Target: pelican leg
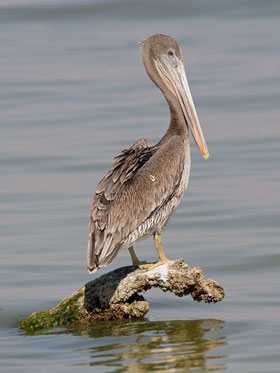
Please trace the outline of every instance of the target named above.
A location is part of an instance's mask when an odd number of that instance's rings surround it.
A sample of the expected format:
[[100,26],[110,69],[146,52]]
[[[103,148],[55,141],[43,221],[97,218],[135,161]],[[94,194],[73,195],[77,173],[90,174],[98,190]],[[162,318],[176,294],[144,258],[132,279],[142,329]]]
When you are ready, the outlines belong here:
[[168,259],[165,254],[164,250],[162,246],[161,234],[154,233],[154,243],[158,253],[159,258],[157,263],[161,264],[162,263],[170,262],[171,260]]
[[144,262],[139,260],[138,257],[137,257],[135,252],[133,246],[132,246],[128,248],[132,261],[132,265],[138,267],[141,265],[146,263],[144,260]]
[[154,263],[149,263],[138,266],[142,269],[152,269],[164,263],[170,262],[173,260],[169,260],[166,256],[163,247],[162,248],[161,234],[154,233],[154,243],[158,253],[158,261]]

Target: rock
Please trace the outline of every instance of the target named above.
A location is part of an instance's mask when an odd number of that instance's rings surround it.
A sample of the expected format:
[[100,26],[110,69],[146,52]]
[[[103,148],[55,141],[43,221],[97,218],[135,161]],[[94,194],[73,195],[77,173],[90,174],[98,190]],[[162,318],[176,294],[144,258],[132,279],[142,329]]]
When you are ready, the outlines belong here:
[[149,304],[140,293],[144,293],[152,287],[156,287],[160,288],[164,291],[169,291],[180,297],[190,294],[195,301],[203,301],[207,303],[215,303],[221,301],[224,297],[224,290],[216,281],[209,279],[205,279],[200,268],[196,267],[192,268],[182,261],[184,259],[179,259],[158,266],[152,269],[142,269],[130,266],[120,268],[105,274],[94,280],[89,282],[76,292],[58,304],[55,308],[34,313],[20,322],[20,327],[27,332],[33,332],[38,330],[64,326],[73,323],[89,323],[100,320],[122,319],[136,317],[143,317],[149,310]]

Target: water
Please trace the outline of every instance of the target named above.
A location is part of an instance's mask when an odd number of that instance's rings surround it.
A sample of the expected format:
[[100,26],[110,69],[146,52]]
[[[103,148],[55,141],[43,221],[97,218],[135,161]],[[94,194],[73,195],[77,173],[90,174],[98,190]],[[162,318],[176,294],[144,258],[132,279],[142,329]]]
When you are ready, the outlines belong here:
[[[97,372],[188,371],[279,372],[280,325],[279,306],[280,229],[279,164],[280,116],[279,93],[280,80],[279,63],[280,3],[276,1],[133,1],[39,0],[12,1],[2,0],[0,4],[0,81],[1,132],[0,147],[0,228],[1,232],[0,293],[0,372],[68,371],[83,372],[90,366]],[[145,295],[152,308],[144,320],[100,323],[89,328],[58,329],[31,336],[24,335],[18,328],[18,322],[32,312],[53,306],[92,278],[85,270],[88,214],[93,192],[98,181],[110,167],[113,156],[143,136],[155,144],[168,126],[168,109],[159,91],[152,85],[142,66],[137,41],[158,31],[174,36],[182,46],[188,78],[210,153],[207,163],[192,141],[192,169],[189,188],[179,208],[164,231],[163,240],[167,255],[172,258],[182,257],[191,265],[201,265],[205,275],[220,282],[226,290],[226,297],[222,303],[214,305],[196,303],[187,298],[179,298],[153,290]],[[145,240],[135,248],[141,259],[153,260],[157,257],[150,240]],[[98,271],[98,275],[130,263],[128,252],[121,252],[111,266]]]

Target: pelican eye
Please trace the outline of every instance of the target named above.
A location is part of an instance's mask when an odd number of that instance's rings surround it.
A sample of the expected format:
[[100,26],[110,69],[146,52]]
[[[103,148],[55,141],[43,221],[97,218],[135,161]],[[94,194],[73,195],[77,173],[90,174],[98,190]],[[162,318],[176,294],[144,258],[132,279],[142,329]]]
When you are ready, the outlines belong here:
[[175,56],[174,52],[171,50],[168,51],[168,56],[171,57],[171,58]]

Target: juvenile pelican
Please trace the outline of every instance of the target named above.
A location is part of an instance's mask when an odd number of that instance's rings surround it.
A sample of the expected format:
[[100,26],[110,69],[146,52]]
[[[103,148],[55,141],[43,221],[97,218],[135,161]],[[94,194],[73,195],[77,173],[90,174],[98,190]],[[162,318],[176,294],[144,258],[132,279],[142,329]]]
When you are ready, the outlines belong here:
[[129,249],[134,266],[142,265],[133,251],[133,244],[137,241],[152,235],[159,258],[157,264],[168,261],[163,250],[161,242],[161,233],[174,210],[178,206],[188,182],[190,170],[190,148],[189,129],[206,160],[209,155],[189,88],[184,68],[181,49],[174,38],[160,33],[147,38],[140,43],[142,51],[142,57],[145,68],[152,81],[160,88],[168,103],[170,110],[170,125],[162,138],[156,145],[152,146],[145,139],[141,139],[115,157],[113,167],[99,183],[96,190],[90,212],[88,247],[87,268],[90,272],[94,272],[101,267],[109,265],[121,249]]

